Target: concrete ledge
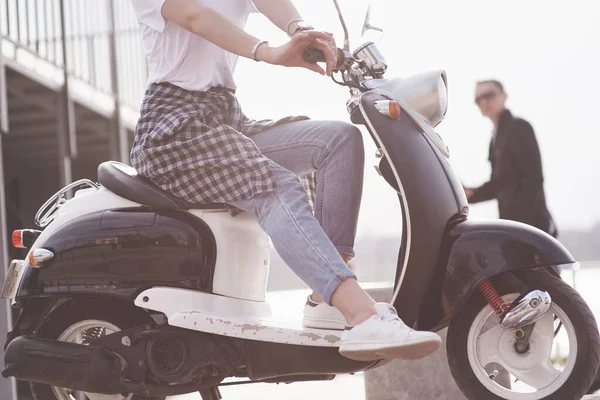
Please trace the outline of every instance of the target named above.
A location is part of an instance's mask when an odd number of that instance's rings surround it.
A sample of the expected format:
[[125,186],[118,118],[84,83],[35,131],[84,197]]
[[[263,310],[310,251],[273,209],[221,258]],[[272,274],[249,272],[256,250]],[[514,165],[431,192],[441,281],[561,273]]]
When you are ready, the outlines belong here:
[[[414,361],[394,361],[384,366],[365,373],[365,388],[367,400],[398,400],[435,399],[462,400],[466,399],[455,383],[450,373],[445,350],[446,329],[440,332],[443,340],[442,347],[437,352],[426,358]],[[370,295],[377,301],[391,302],[392,289],[388,287],[367,289]]]

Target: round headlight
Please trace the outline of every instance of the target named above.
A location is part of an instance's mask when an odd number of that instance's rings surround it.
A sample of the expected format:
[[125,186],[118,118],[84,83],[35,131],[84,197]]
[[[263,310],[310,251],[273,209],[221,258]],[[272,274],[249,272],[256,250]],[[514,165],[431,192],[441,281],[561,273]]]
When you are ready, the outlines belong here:
[[447,111],[448,105],[448,95],[446,83],[445,79],[441,76],[438,83],[439,104],[442,116],[445,116]]

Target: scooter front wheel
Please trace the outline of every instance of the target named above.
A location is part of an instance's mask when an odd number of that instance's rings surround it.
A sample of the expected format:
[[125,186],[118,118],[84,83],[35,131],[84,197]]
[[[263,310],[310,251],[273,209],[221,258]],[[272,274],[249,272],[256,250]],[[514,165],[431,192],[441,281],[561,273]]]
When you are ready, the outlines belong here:
[[[581,399],[586,393],[596,376],[600,363],[600,339],[595,319],[587,305],[578,293],[565,282],[544,270],[520,271],[516,276],[531,290],[546,290],[552,298],[552,306],[546,315],[535,323],[527,340],[518,340],[522,333],[502,328],[498,316],[479,294],[474,295],[463,310],[451,322],[448,330],[447,343],[448,360],[451,372],[458,386],[469,399],[539,400],[544,399],[556,400]],[[520,290],[500,282],[494,282],[497,290],[507,304],[523,294]]]

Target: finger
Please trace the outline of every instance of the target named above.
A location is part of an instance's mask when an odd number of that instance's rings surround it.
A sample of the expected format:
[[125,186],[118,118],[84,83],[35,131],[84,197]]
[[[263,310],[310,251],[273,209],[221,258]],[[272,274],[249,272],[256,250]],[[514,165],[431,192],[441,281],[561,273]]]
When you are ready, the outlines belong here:
[[301,67],[306,68],[313,71],[318,73],[322,75],[325,75],[325,71],[317,64],[302,62]]
[[332,35],[328,33],[319,31],[302,31],[302,32],[294,36],[293,38],[298,37],[299,41],[300,40],[311,42],[315,40],[320,39],[327,41],[331,40]]
[[331,48],[330,41],[324,41],[319,39],[311,44],[311,46],[317,48],[322,51],[324,55],[327,68],[327,76],[331,76],[333,72],[333,68],[335,67],[336,63],[337,55],[337,51],[335,51]]

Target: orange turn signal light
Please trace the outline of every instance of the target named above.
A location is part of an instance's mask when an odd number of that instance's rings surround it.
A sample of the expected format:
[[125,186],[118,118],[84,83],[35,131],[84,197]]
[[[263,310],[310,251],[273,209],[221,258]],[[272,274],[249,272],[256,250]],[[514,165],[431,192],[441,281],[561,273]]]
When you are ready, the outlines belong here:
[[401,113],[401,107],[397,101],[389,100],[380,100],[375,102],[375,106],[378,112],[389,117],[390,119],[395,120],[399,118]]
[[26,248],[26,247],[23,242],[23,231],[21,230],[14,230],[12,234],[12,245],[16,248]]
[[22,229],[13,231],[12,236],[12,245],[16,248],[30,248],[35,242],[41,233],[42,232],[38,230],[26,229]]

